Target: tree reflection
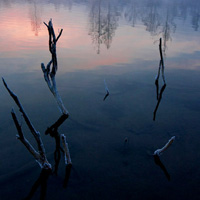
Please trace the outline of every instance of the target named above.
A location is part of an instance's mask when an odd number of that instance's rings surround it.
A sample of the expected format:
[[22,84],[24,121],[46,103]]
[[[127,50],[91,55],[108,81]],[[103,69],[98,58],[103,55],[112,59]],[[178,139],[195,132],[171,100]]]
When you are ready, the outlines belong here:
[[132,0],[129,5],[128,7],[127,5],[127,9],[125,9],[124,15],[126,20],[134,27],[137,21],[139,16],[137,15],[139,15],[138,12],[139,8],[138,10],[138,1],[136,0]]
[[29,0],[30,4],[30,17],[32,30],[35,34],[35,36],[38,36],[40,28],[40,26],[42,22],[41,17],[40,17],[42,12],[41,7],[41,5],[38,5],[39,1],[37,0]]
[[146,4],[146,8],[144,12],[144,17],[142,19],[143,22],[146,27],[146,30],[150,32],[152,35],[156,35],[158,33],[158,29],[161,23],[161,16],[159,16],[158,9],[159,4],[160,6],[160,1],[158,0],[151,0],[153,1],[148,1],[147,6]]
[[[170,40],[172,40],[171,34],[172,32],[174,33],[176,29],[176,24],[174,22],[174,15],[170,15],[170,8],[168,8],[166,14],[166,18],[162,26],[163,28],[162,27],[163,43],[163,52],[166,57],[167,42]],[[173,13],[176,14],[176,13],[177,12]]]
[[109,1],[98,0],[94,0],[91,2],[90,19],[90,26],[89,35],[90,35],[95,46],[97,50],[97,53],[100,54],[100,47],[102,43],[105,44],[106,48],[109,49],[111,45],[112,40],[118,25],[117,21],[118,23],[117,11],[111,6],[111,2]]
[[[172,1],[156,0],[148,0],[150,1],[142,0],[131,0],[124,2],[122,10],[124,14],[125,19],[134,27],[136,23],[140,24],[141,23],[145,26],[147,31],[153,36],[162,35],[163,41],[163,52],[166,56],[167,43],[172,40],[172,33],[176,32],[177,23],[178,22],[174,19],[181,18],[185,21],[189,18],[191,24],[195,31],[199,31],[200,15],[200,1],[196,0],[188,0],[180,1],[176,0]],[[189,13],[191,16],[187,17]]]
[[32,30],[37,37],[40,30],[42,10],[42,5],[46,5],[53,4],[56,10],[58,10],[64,6],[71,10],[74,3],[82,5],[85,4],[90,9],[89,16],[89,20],[90,24],[89,33],[95,46],[97,53],[99,54],[101,50],[101,45],[104,44],[107,49],[109,49],[118,26],[119,16],[123,21],[123,17],[133,28],[137,24],[143,24],[148,32],[153,36],[162,35],[164,41],[164,45],[163,52],[165,53],[167,46],[167,42],[171,40],[172,42],[172,33],[175,32],[178,22],[174,19],[181,19],[185,21],[188,20],[192,26],[195,31],[199,31],[200,19],[200,0],[175,0],[171,1],[159,0],[90,0],[46,0],[42,1],[36,0],[0,0],[0,5],[7,7],[11,7],[15,3],[21,3],[28,2],[30,6],[29,12],[31,23]]
[[198,31],[199,27],[200,17],[200,2],[196,0],[193,2],[192,10],[191,8],[192,20],[192,25],[195,31]]

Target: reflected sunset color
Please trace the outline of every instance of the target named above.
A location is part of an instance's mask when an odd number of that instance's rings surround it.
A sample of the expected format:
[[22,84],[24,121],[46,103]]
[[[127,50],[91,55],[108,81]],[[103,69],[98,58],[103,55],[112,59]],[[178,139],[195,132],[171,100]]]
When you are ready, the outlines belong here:
[[[151,1],[127,1],[125,4],[118,0],[113,1],[91,0],[84,3],[79,3],[75,1],[59,1],[55,4],[53,2],[49,4],[35,0],[25,1],[1,1],[1,10],[0,14],[1,20],[1,37],[0,44],[1,48],[0,53],[0,58],[24,58],[28,59],[32,57],[39,59],[39,54],[43,59],[47,59],[47,39],[46,27],[44,26],[43,21],[47,21],[52,17],[54,24],[56,30],[64,29],[62,37],[58,44],[58,55],[61,61],[64,66],[60,66],[62,71],[71,71],[79,69],[92,69],[102,65],[112,65],[130,63],[134,63],[139,60],[153,61],[157,59],[157,52],[158,38],[163,36],[164,42],[164,50],[166,58],[180,57],[184,54],[188,55],[192,55],[200,50],[200,43],[198,39],[198,21],[195,21],[195,12],[192,12],[194,5],[187,7],[186,0],[185,4],[175,4],[162,1],[155,6]],[[173,68],[177,65],[173,63]],[[195,69],[199,68],[195,64]],[[141,7],[144,3],[145,7]],[[177,6],[175,10],[174,4]],[[172,5],[174,9],[170,9]],[[165,6],[167,9],[163,11]]]
[[[152,199],[157,200],[199,200],[199,191],[200,139],[199,135],[200,125],[200,83],[200,0],[36,0],[0,0],[0,73],[7,85],[18,97],[36,130],[40,132],[48,161],[52,166],[52,173],[40,168],[23,144],[16,137],[20,127],[33,147],[37,147],[36,142],[28,129],[21,113],[2,82],[0,86],[0,148],[0,200],[42,199],[55,200],[134,200]],[[47,27],[43,22],[48,23],[51,18],[56,36],[64,29],[56,45],[57,56],[53,55],[54,47],[49,52],[49,32]],[[66,165],[62,147],[60,143],[60,134],[65,134],[71,157],[72,165]],[[52,58],[54,66],[57,58],[58,69],[50,75],[48,65]],[[10,113],[12,108],[15,110],[19,126],[17,130]],[[58,103],[62,111],[63,104],[70,116],[59,112]],[[154,155],[155,151],[164,148],[166,152]],[[173,144],[167,142],[173,137]],[[165,145],[169,143],[170,147],[166,150]],[[43,67],[41,71],[41,62]]]

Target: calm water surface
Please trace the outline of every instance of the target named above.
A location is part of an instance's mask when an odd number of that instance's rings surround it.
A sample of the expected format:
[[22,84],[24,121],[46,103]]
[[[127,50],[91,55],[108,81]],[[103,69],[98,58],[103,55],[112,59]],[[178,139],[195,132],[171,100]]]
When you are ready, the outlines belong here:
[[[5,79],[12,90],[16,93],[35,127],[41,134],[49,161],[54,168],[55,140],[44,133],[47,127],[51,126],[60,116],[56,103],[44,80],[40,65],[43,61],[46,65],[50,59],[50,54],[48,50],[48,32],[43,22],[48,22],[52,18],[56,35],[63,27],[63,32],[57,45],[58,70],[56,75],[57,87],[70,116],[59,128],[59,132],[66,135],[70,150],[73,166],[68,179],[62,154],[57,175],[52,175],[40,185],[36,182],[40,175],[41,169],[20,141],[16,140],[17,132],[10,114],[11,108],[15,109],[27,139],[35,146],[35,142],[19,112],[15,104],[2,84],[0,84],[0,148],[0,200],[23,199],[30,194],[31,199],[40,199],[40,194],[46,190],[46,199],[93,200],[107,199],[132,200],[150,199],[193,200],[199,199],[200,173],[200,138],[199,134],[200,126],[200,80],[200,1],[196,0],[81,0],[0,0],[0,73]],[[159,41],[161,37],[163,42],[162,46],[165,65],[166,88],[162,92],[162,98],[158,105],[155,81],[158,70],[160,57],[159,52]],[[155,150],[162,147],[174,135],[176,139],[170,148],[160,156],[160,162],[156,162],[152,155]],[[110,95],[103,101],[105,94],[104,78],[110,91]],[[159,84],[159,93],[164,84],[160,75]],[[158,106],[154,121],[153,114],[157,104]],[[67,187],[63,187],[63,183],[68,180]]]

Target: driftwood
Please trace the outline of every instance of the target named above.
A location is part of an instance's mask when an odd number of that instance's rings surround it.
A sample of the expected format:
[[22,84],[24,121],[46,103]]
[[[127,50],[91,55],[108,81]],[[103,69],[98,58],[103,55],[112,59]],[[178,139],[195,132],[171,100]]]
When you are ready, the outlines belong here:
[[170,181],[170,175],[167,170],[163,164],[160,160],[160,155],[169,148],[175,139],[175,136],[173,136],[161,149],[156,149],[158,150],[154,151],[153,157],[154,155],[154,160],[155,164],[159,166],[162,170],[169,181]]
[[13,108],[11,113],[14,122],[18,132],[17,139],[19,139],[25,146],[28,150],[33,156],[40,166],[41,168],[46,169],[51,169],[51,165],[48,161],[46,157],[44,146],[39,132],[35,129],[27,115],[24,110],[16,94],[13,93],[9,88],[7,84],[3,78],[2,78],[4,85],[7,90],[19,108],[19,110],[22,114],[27,125],[35,139],[37,143],[38,149],[38,151],[37,152],[34,148],[25,137],[23,133],[22,128],[18,121],[17,117],[14,111],[14,109]]
[[71,159],[69,151],[68,144],[66,141],[66,138],[64,134],[61,134],[61,138],[64,149],[65,155],[65,164],[67,165],[69,165],[67,164],[72,165]]
[[165,151],[170,147],[168,146],[172,146],[171,145],[175,139],[175,136],[171,137],[171,138],[161,149],[157,149],[154,153],[154,155],[158,155],[159,156]]
[[[45,68],[44,63],[41,63],[41,68],[43,72],[44,76],[44,78],[51,92],[54,96],[57,102],[59,108],[62,114],[69,114],[63,103],[61,98],[59,94],[57,89],[55,77],[58,67],[56,51],[56,44],[62,33],[63,29],[61,29],[57,38],[55,35],[55,33],[53,27],[52,21],[51,19],[47,25],[44,21],[44,24],[47,26],[49,34],[49,50],[51,54],[51,58],[52,57],[50,61]],[[51,65],[52,65],[52,69],[50,70]]]
[[68,118],[68,117],[69,116],[64,114],[59,117],[59,118],[54,124],[47,128],[47,131],[46,129],[45,134],[48,135],[48,134],[55,139],[56,147],[55,151],[54,152],[54,156],[55,164],[53,172],[54,173],[57,175],[58,168],[60,161],[61,155],[61,151],[65,153],[63,149],[61,148],[60,141],[60,135],[58,131],[59,126],[61,126],[64,121]]
[[[56,142],[56,151],[54,152],[55,162],[55,173],[57,173],[58,166],[60,158],[60,137],[61,137],[65,155],[65,163],[72,165],[71,160],[69,152],[68,145],[66,142],[66,138],[65,135],[60,136],[60,135],[57,130],[60,125],[68,118],[69,114],[69,113],[65,107],[59,94],[57,90],[55,77],[58,67],[56,51],[56,44],[62,33],[63,29],[62,28],[58,35],[56,38],[52,22],[51,18],[48,23],[48,24],[44,22],[48,30],[49,36],[49,50],[51,54],[51,59],[49,63],[48,63],[46,67],[42,62],[41,64],[41,68],[43,72],[44,76],[44,78],[50,90],[54,96],[57,102],[60,112],[61,110],[62,115],[57,122],[47,129],[45,133],[48,134],[48,133],[53,137],[55,138]],[[50,70],[51,65],[52,65],[52,69]]]

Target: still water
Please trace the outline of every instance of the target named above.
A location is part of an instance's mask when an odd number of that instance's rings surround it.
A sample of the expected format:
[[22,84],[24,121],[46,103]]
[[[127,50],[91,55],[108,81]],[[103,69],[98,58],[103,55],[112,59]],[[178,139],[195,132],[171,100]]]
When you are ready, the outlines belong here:
[[[48,31],[43,22],[48,22],[52,18],[56,36],[62,28],[63,32],[57,44],[58,70],[56,76],[57,88],[64,104],[71,116],[59,127],[59,133],[66,135],[73,165],[68,177],[62,152],[58,167],[57,174],[50,175],[47,181],[42,173],[42,182],[36,182],[40,176],[41,169],[21,142],[16,139],[17,131],[11,117],[10,110],[14,108],[26,137],[32,145],[36,147],[35,141],[27,127],[14,102],[2,84],[0,84],[0,148],[0,199],[5,200],[30,198],[37,199],[43,194],[41,199],[97,200],[118,199],[116,200],[147,199],[194,200],[199,199],[200,173],[200,138],[199,134],[200,126],[200,79],[200,1],[196,0],[49,0],[0,0],[0,75],[5,79],[9,86],[18,96],[34,126],[41,134],[49,161],[55,168],[54,152],[56,147],[54,138],[44,134],[46,129],[56,122],[60,115],[57,105],[44,80],[40,66],[42,62],[46,64],[50,61],[50,54],[48,48]],[[166,88],[160,74],[158,93],[163,98],[157,98],[157,90],[155,82],[160,60],[159,42],[162,37],[162,47],[165,66],[165,72]],[[172,136],[177,136],[171,147],[160,156],[160,161],[154,160],[153,153],[156,149],[163,147]],[[104,79],[111,94],[103,101],[106,93]],[[153,115],[157,105],[156,116]]]

